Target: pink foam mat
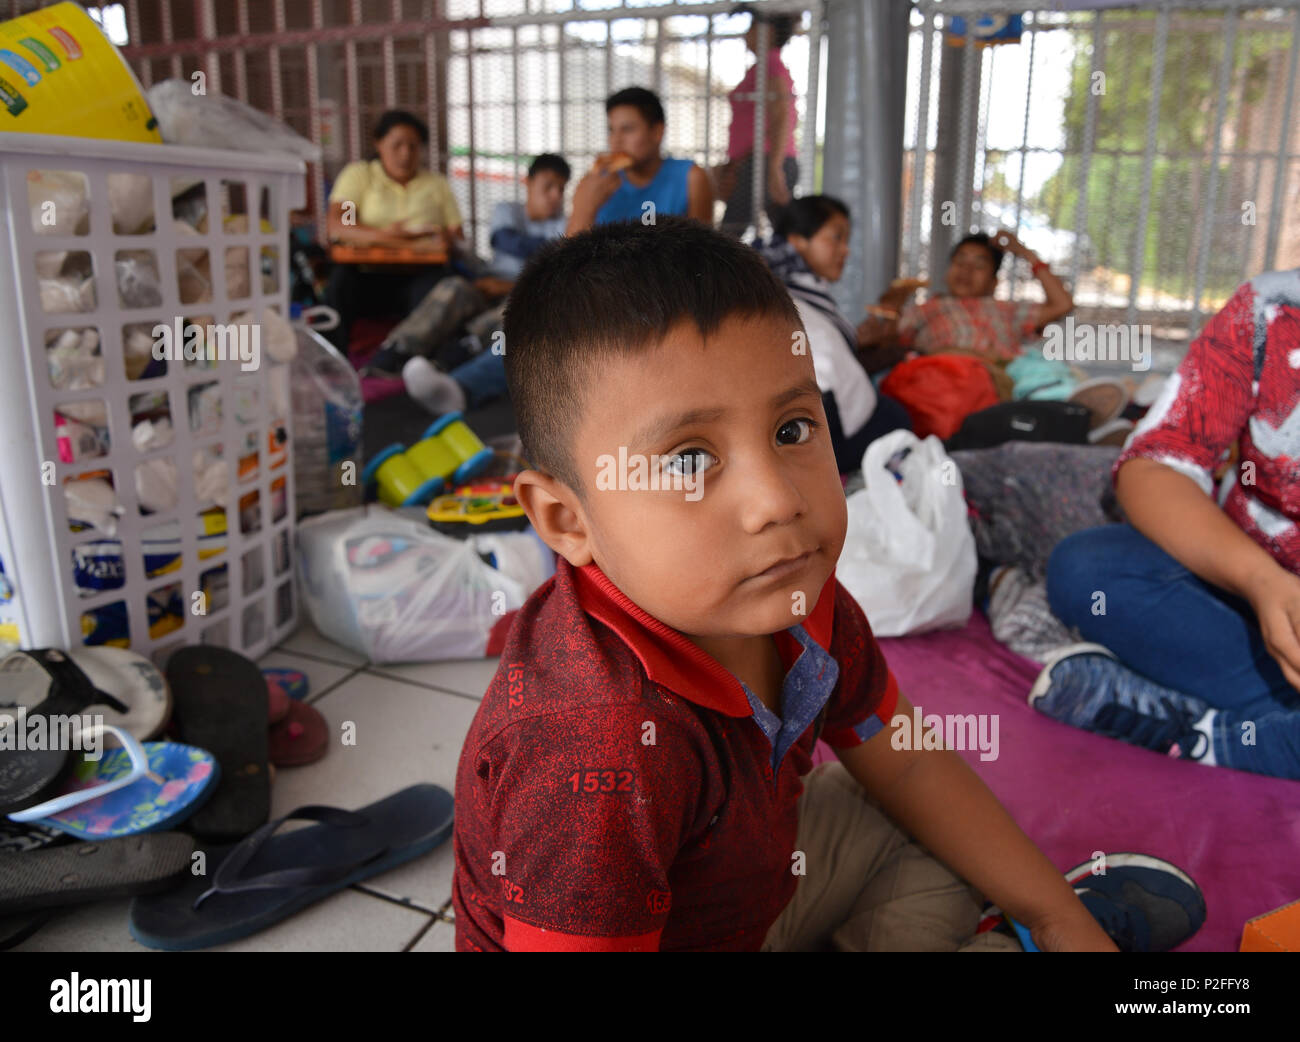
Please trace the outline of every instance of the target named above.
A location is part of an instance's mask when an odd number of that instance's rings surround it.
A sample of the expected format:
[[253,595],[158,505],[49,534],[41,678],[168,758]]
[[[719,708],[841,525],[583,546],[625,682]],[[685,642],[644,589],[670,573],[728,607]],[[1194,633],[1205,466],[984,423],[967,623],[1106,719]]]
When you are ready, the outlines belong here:
[[[1171,861],[1190,874],[1204,891],[1208,914],[1204,927],[1180,951],[1236,951],[1245,920],[1300,898],[1300,783],[1176,760],[1060,724],[1030,709],[1025,699],[1040,666],[1011,652],[993,638],[984,615],[975,612],[965,628],[910,637],[881,639],[881,646],[905,696],[928,713],[998,713],[998,758],[982,763],[978,749],[961,753],[1029,835],[1062,871],[1090,859],[1094,851],[1147,853]],[[816,759],[832,758],[823,744]]]

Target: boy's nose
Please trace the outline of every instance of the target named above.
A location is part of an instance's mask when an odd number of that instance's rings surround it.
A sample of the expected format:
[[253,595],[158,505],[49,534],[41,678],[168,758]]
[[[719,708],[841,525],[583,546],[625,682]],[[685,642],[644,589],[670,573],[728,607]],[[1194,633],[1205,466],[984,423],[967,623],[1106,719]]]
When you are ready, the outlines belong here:
[[747,532],[758,533],[772,524],[788,524],[807,512],[807,502],[786,469],[779,465],[762,465],[753,468],[745,480],[741,512],[742,524]]

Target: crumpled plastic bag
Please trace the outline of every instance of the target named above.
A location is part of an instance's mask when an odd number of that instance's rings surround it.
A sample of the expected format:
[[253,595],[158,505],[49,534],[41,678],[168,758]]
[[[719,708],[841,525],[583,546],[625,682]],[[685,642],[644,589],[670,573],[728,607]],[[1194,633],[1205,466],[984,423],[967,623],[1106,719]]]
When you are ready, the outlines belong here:
[[[506,613],[520,606],[555,565],[551,552],[531,533],[508,533],[517,553],[501,554],[499,533],[490,549],[474,535],[464,541],[440,534],[418,518],[374,506],[325,513],[302,522],[297,532],[302,598],[320,632],[376,662],[430,661],[484,656],[490,628]],[[514,574],[490,566],[479,553],[494,552]]]
[[322,150],[279,121],[235,99],[217,94],[195,95],[190,80],[167,79],[151,86],[146,93],[148,103],[158,122],[158,127],[165,143],[263,153],[268,152],[289,153],[309,162],[320,162]]

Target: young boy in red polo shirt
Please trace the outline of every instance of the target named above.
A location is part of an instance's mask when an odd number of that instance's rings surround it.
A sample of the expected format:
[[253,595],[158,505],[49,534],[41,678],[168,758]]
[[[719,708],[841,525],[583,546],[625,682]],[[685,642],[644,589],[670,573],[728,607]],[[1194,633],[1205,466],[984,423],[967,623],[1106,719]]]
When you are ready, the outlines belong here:
[[[834,577],[848,516],[812,363],[792,300],[753,250],[694,221],[668,218],[655,225],[612,224],[542,248],[514,287],[505,316],[507,376],[526,451],[535,468],[518,476],[515,490],[537,532],[559,555],[556,575],[536,591],[512,621],[498,670],[465,740],[456,785],[454,906],[458,950],[1020,949],[1011,936],[976,930],[984,893],[1025,926],[1043,950],[1116,950],[1071,888],[956,753],[893,742],[885,732],[895,714],[911,715],[859,606]],[[809,771],[818,735],[836,751],[840,762]]]

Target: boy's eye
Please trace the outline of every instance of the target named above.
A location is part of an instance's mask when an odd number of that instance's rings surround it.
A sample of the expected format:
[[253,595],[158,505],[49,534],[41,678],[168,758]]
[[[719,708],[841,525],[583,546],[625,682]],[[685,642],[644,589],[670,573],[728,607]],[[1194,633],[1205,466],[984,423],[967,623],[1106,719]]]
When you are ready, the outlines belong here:
[[673,474],[679,474],[686,477],[704,472],[713,465],[714,457],[702,449],[697,448],[686,450],[668,457],[664,462],[663,466],[666,473]]
[[779,444],[801,444],[807,442],[811,437],[813,432],[820,424],[816,421],[809,418],[798,418],[786,422],[777,430],[777,439]]

